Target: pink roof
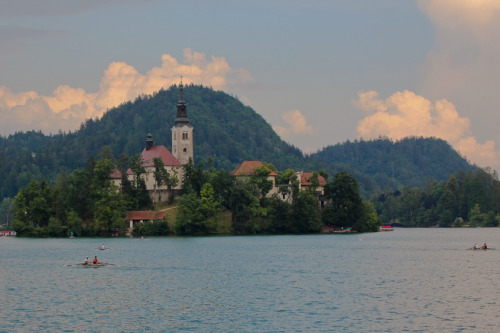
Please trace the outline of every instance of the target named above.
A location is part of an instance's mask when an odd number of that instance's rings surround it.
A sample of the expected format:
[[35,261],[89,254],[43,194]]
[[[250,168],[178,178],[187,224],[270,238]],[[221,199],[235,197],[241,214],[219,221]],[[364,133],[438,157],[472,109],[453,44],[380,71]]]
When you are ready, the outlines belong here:
[[[237,167],[237,168],[232,171],[232,174],[236,176],[250,176],[254,174],[254,170],[259,167],[264,166],[263,162],[257,161],[244,161],[244,162]],[[277,175],[274,171],[270,170],[269,176],[277,176]]]
[[[311,172],[303,172],[301,176],[301,184],[302,186],[306,186],[311,185],[310,179],[313,175],[313,173]],[[318,175],[318,178],[319,186],[325,186],[326,184],[325,178],[320,175]]]
[[124,219],[129,220],[157,220],[164,219],[166,214],[165,211],[129,211]]
[[165,146],[161,145],[159,146],[153,146],[148,150],[144,149],[141,154],[143,161],[143,167],[150,167],[154,166],[153,158],[159,157],[162,159],[164,166],[180,166],[182,165],[172,154]]
[[115,168],[113,173],[110,176],[111,179],[121,179],[121,175],[122,176],[120,171],[119,170]]

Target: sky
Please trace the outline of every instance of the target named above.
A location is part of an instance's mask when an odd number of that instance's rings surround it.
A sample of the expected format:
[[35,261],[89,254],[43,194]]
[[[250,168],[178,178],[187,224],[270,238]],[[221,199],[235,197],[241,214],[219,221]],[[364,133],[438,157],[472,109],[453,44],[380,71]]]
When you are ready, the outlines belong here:
[[[125,0],[0,0],[0,136],[7,136],[19,131],[40,130],[47,134],[78,129],[84,119],[100,117],[107,110],[139,96],[152,93],[180,82],[205,85],[231,94],[260,114],[284,140],[303,150],[306,154],[349,140],[387,137],[396,140],[409,136],[439,137],[446,140],[463,156],[476,165],[500,171],[500,136],[498,116],[500,77],[500,1],[496,0]],[[189,113],[197,112],[187,102]]]

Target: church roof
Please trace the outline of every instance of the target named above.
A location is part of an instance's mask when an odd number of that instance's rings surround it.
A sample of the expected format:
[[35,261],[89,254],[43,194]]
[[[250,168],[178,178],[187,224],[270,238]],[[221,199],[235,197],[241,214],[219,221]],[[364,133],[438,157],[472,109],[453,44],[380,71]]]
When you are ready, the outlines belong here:
[[[232,171],[232,174],[236,176],[250,176],[254,174],[254,170],[259,167],[264,166],[263,162],[257,161],[244,161],[244,162],[240,164],[237,168]],[[270,170],[269,176],[277,176],[277,175],[274,171]]]
[[164,165],[167,166],[180,166],[182,165],[177,158],[175,158],[169,150],[163,145],[153,146],[148,150],[144,149],[141,154],[143,161],[143,167],[153,167],[154,163],[153,159],[157,157],[161,158]]

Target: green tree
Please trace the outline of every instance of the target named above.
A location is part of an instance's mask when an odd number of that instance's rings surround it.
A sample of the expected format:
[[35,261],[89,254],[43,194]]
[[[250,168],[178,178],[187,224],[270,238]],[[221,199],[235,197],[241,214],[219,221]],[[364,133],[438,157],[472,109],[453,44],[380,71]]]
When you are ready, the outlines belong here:
[[39,184],[36,180],[32,180],[28,185],[20,190],[14,199],[12,211],[14,216],[13,227],[20,236],[25,236],[34,235],[35,228],[42,228],[48,225],[49,220],[51,216],[51,190],[46,181],[41,181]]
[[212,217],[216,214],[219,209],[219,204],[215,197],[215,193],[213,187],[210,183],[205,183],[202,187],[200,194],[201,198],[200,199],[201,210],[203,214],[206,219]]
[[230,205],[231,199],[236,182],[236,177],[226,170],[219,170],[210,173],[209,182],[212,185],[216,199],[223,207],[229,209]]
[[273,234],[284,234],[289,233],[293,226],[292,223],[292,211],[291,204],[286,201],[281,200],[278,196],[274,196],[269,199],[268,212],[269,226],[267,232]]
[[[324,222],[339,227],[351,227],[357,223],[358,223],[362,215],[362,200],[359,193],[359,186],[356,180],[346,172],[339,172],[334,177],[333,181],[325,185],[325,196],[332,201],[325,209]],[[329,219],[325,221],[325,217]]]
[[[153,173],[155,181],[155,197],[156,195],[156,189],[164,185],[167,186],[167,190],[171,193],[169,194],[172,195],[171,191],[173,187],[175,187],[178,183],[178,179],[176,174],[170,175],[165,166],[161,158],[157,157],[153,158],[154,168],[155,168]],[[170,196],[172,199],[173,202],[173,198]]]
[[123,199],[123,196],[119,194],[116,188],[112,188],[108,190],[103,190],[99,193],[97,201],[95,203],[94,214],[97,224],[97,228],[110,231],[113,229],[122,229],[126,227],[126,223],[124,220],[126,213],[126,204]]
[[320,231],[322,226],[320,213],[318,209],[318,203],[317,196],[307,191],[301,191],[294,200],[292,204],[292,214],[291,218],[292,222],[292,227],[291,231],[294,233],[315,233]]
[[203,235],[208,234],[214,231],[214,226],[210,224],[204,214],[200,198],[196,194],[195,192],[191,192],[180,197],[177,209],[177,214],[175,224],[176,233],[179,235]]
[[13,202],[13,198],[5,198],[1,201],[0,208],[0,224],[4,225],[6,227],[4,228],[9,228],[11,226],[12,222],[12,215],[11,210]]
[[473,208],[471,210],[469,214],[469,226],[473,227],[477,227],[484,226],[487,219],[487,215],[482,212],[479,204],[475,204]]
[[82,220],[78,214],[74,210],[70,210],[67,215],[67,219],[68,231],[70,233],[72,232],[77,235],[80,235],[82,231]]
[[237,181],[235,185],[231,199],[230,208],[232,213],[233,227],[233,232],[236,234],[254,234],[260,229],[259,224],[260,219],[267,216],[267,209],[261,206],[261,203],[253,185],[251,183],[244,181]]
[[443,192],[440,195],[436,209],[436,213],[438,218],[438,225],[441,227],[448,227],[453,226],[457,217],[459,217],[461,199],[460,198],[460,188],[458,183],[455,177],[451,176],[444,186]]
[[141,175],[146,173],[146,169],[142,166],[144,162],[141,155],[137,154],[130,157],[130,167],[134,176],[134,182],[136,187],[138,187],[141,180]]
[[279,173],[277,179],[279,189],[278,191],[284,200],[288,200],[291,196],[292,198],[298,194],[300,181],[297,177],[295,171],[291,169],[288,169],[283,172]]
[[353,229],[359,232],[374,232],[378,230],[380,226],[380,222],[376,213],[374,205],[369,201],[363,201],[362,206],[362,211],[360,219],[353,225]]
[[199,196],[202,186],[209,181],[209,174],[205,170],[205,165],[203,161],[200,161],[195,169],[192,159],[190,159],[188,163],[183,166],[184,171],[183,174],[183,192],[186,193],[194,192]]
[[[434,199],[430,196],[425,197],[423,191],[419,188],[403,188],[402,192],[398,199],[398,203],[397,206],[399,219],[407,226],[415,227],[419,225],[419,211],[422,204],[424,209],[425,208],[429,210],[434,207]],[[429,220],[424,218],[425,222]]]
[[93,211],[97,229],[102,229],[110,231],[117,228],[121,229],[125,227],[125,223],[123,219],[125,217],[127,204],[123,196],[113,184],[110,179],[109,176],[114,170],[113,160],[109,158],[109,154],[103,149],[102,159],[98,160],[94,168],[94,177],[92,187]]
[[260,199],[264,198],[267,194],[272,189],[273,185],[273,181],[268,179],[270,173],[272,169],[270,169],[269,164],[255,168],[253,175],[250,178],[250,182],[254,184],[259,193]]

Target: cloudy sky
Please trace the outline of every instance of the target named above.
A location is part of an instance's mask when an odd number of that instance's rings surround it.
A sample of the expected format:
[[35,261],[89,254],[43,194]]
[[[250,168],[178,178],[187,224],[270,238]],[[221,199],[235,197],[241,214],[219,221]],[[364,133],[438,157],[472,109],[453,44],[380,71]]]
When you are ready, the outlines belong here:
[[326,146],[358,138],[368,139],[383,136],[398,139],[408,136],[433,136],[445,139],[470,161],[482,167],[489,166],[500,171],[500,134],[498,116],[500,77],[500,0],[138,0],[0,0],[0,135],[35,129],[48,133],[77,129],[84,119],[99,117],[108,109],[141,94],[149,94],[179,82],[202,84],[232,94],[265,118],[283,139],[309,153]]

